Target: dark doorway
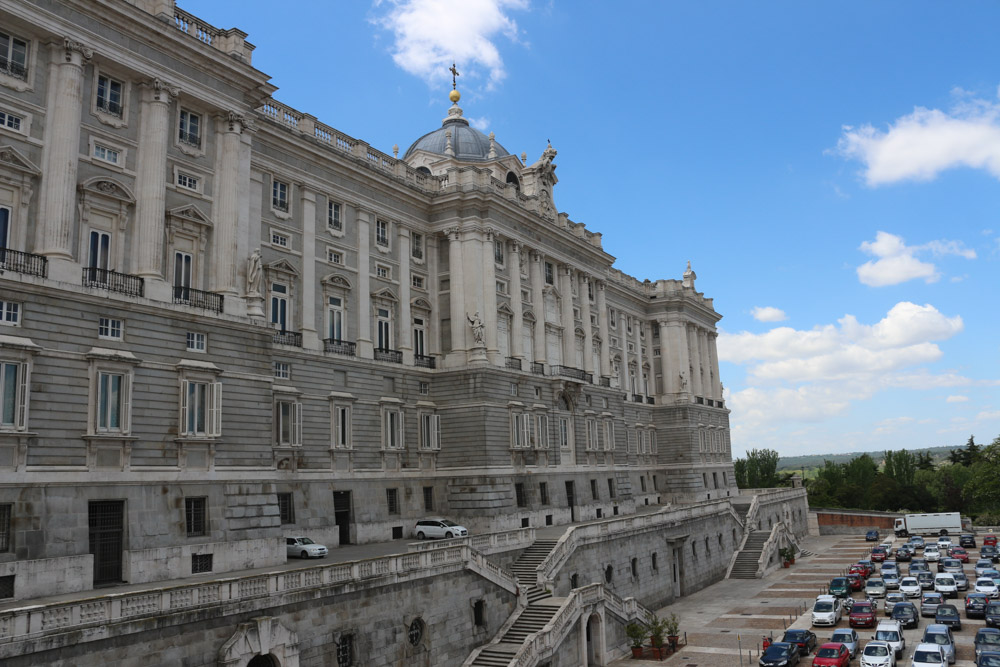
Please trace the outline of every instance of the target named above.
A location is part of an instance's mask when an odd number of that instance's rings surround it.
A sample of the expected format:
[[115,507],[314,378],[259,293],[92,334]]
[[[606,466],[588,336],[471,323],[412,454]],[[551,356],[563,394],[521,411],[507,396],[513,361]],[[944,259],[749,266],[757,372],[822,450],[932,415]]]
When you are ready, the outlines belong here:
[[90,553],[94,555],[93,568],[93,582],[95,586],[122,582],[123,543],[124,533],[124,500],[89,501],[88,513]]
[[351,512],[351,491],[333,491],[335,525],[339,528],[339,541],[340,545],[346,545],[351,543],[350,534]]
[[567,499],[567,503],[571,512],[571,522],[576,522],[577,518],[575,504],[575,489],[573,481],[566,481],[565,486]]
[[272,655],[257,655],[250,660],[247,667],[278,667],[278,662]]

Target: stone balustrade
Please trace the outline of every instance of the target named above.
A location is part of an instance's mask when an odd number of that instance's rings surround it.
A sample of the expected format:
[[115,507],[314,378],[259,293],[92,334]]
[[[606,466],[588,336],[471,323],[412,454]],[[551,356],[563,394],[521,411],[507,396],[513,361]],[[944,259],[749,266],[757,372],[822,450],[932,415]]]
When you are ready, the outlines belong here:
[[528,548],[535,540],[535,528],[520,528],[512,530],[438,541],[425,541],[408,544],[408,551],[413,552],[421,552],[451,548],[452,546],[465,545],[482,554],[491,554],[499,552]]

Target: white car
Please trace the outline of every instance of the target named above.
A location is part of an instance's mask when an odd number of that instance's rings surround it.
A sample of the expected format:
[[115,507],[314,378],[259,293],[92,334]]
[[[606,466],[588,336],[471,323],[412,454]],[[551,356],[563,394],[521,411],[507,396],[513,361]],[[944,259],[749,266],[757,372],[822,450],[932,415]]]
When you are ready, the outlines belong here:
[[950,573],[940,573],[935,576],[934,585],[934,590],[940,593],[945,597],[957,597],[957,584],[952,574]]
[[884,641],[872,640],[867,643],[862,653],[860,663],[861,667],[895,667],[895,653],[890,645]]
[[901,625],[899,621],[887,620],[878,623],[874,639],[879,641],[886,642],[891,648],[896,659],[901,658],[906,646],[905,639]]
[[920,596],[922,589],[918,581],[915,577],[904,577],[900,582],[899,587],[899,591],[904,594],[908,598],[916,598]]
[[993,579],[983,578],[978,578],[975,584],[974,591],[978,593],[983,593],[992,598],[997,598],[1000,593],[996,583]]
[[937,545],[939,549],[944,550],[950,549],[953,545],[951,538],[947,536],[940,536],[937,541]]
[[925,547],[924,552],[924,558],[929,562],[934,562],[940,560],[940,551],[937,546],[932,544]]
[[935,644],[919,644],[915,650],[909,667],[943,667],[946,663],[946,658],[942,647]]
[[842,608],[840,600],[834,596],[830,595],[819,595],[816,599],[812,612],[811,620],[813,626],[836,626],[841,619],[842,615]]
[[463,526],[454,523],[445,519],[425,519],[417,522],[414,528],[414,532],[417,538],[421,540],[428,538],[443,538],[464,537],[468,536],[468,530]]
[[314,543],[310,538],[302,536],[296,537],[286,537],[286,553],[288,557],[297,557],[305,559],[310,558],[320,558],[324,557],[328,554],[328,550],[326,546]]

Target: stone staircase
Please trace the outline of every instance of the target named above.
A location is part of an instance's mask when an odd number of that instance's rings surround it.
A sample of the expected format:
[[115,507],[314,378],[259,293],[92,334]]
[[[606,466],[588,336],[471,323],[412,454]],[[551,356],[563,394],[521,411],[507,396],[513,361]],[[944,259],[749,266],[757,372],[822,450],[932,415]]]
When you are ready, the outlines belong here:
[[729,577],[733,579],[753,579],[757,577],[758,563],[763,547],[769,536],[766,531],[752,531],[748,536],[745,546],[738,554]]
[[524,551],[510,568],[522,586],[526,586],[529,605],[539,600],[550,598],[551,594],[543,589],[538,588],[535,584],[537,576],[537,568],[549,554],[556,544],[557,540],[536,540],[529,548]]

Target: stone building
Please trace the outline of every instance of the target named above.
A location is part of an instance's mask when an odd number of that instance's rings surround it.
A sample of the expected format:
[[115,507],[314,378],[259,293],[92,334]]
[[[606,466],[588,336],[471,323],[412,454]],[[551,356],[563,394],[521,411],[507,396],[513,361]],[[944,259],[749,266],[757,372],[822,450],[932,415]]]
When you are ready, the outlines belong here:
[[637,506],[714,500],[734,495],[728,417],[719,376],[713,301],[697,291],[690,263],[680,279],[639,280],[616,270],[599,234],[555,208],[556,151],[548,145],[532,163],[469,125],[454,89],[442,124],[393,157],[271,97],[277,88],[250,63],[254,47],[240,29],[217,29],[163,0],[0,0],[0,597],[24,599],[124,582],[135,584],[284,563],[284,536],[304,533],[329,546],[413,537],[416,519],[443,514],[480,534],[635,513]]

